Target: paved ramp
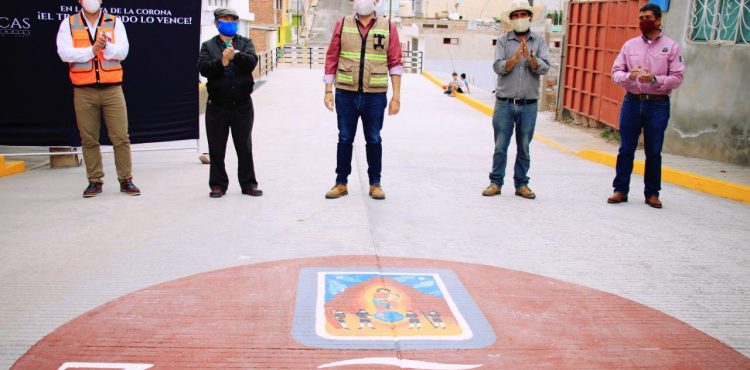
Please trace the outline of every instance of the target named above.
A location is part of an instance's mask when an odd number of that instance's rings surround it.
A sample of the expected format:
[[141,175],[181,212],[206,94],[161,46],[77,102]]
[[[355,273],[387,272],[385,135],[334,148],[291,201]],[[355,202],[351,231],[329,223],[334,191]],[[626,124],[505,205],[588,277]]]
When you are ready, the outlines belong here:
[[342,17],[353,13],[353,5],[351,0],[319,0],[309,38],[309,42],[311,46],[317,46],[328,45],[331,39],[333,33],[333,29],[337,21]]

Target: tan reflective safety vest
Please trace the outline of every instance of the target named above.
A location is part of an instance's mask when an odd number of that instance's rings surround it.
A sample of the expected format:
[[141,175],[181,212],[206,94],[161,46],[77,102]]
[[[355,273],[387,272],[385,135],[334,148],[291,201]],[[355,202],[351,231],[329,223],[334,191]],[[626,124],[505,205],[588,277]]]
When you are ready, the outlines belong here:
[[341,34],[341,48],[336,76],[335,88],[355,92],[360,91],[368,93],[377,93],[388,92],[388,75],[387,54],[389,46],[389,21],[382,17],[377,17],[375,23],[363,38],[354,16],[345,16]]
[[[69,68],[69,73],[71,81],[73,85],[80,86],[99,84],[114,84],[121,83],[123,79],[123,71],[120,61],[114,60],[106,60],[103,55],[103,51],[99,51],[95,57],[87,62],[77,63],[70,63]],[[96,39],[92,39],[82,13],[69,16],[69,22],[74,48],[82,48],[91,47]],[[116,17],[104,12],[100,19],[96,34],[104,32],[108,35],[110,43],[115,43],[115,27]]]

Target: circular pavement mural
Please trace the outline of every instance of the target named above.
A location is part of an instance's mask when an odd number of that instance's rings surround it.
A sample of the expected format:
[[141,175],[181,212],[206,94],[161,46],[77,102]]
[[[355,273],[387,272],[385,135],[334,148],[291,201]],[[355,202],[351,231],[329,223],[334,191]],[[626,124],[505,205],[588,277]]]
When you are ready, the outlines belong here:
[[67,323],[41,340],[14,364],[13,369],[120,369],[129,370],[198,368],[291,369],[497,369],[547,368],[560,369],[645,367],[682,369],[750,368],[750,359],[675,318],[618,296],[536,275],[489,266],[444,261],[366,256],[339,256],[280,261],[237,267],[200,274],[146,288],[107,303]]

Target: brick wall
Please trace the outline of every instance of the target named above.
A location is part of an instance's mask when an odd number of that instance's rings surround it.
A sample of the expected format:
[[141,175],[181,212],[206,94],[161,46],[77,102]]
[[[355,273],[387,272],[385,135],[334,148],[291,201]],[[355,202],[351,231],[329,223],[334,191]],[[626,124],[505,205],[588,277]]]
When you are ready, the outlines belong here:
[[[274,8],[276,0],[250,0],[250,11],[255,14],[255,20],[251,25],[260,26],[272,26],[275,24],[280,24],[281,18],[281,11],[276,11],[277,18],[275,23],[274,21]],[[259,52],[267,51],[269,47],[266,43],[267,35],[270,31],[255,29],[251,29],[249,35],[256,47],[256,51]]]
[[269,31],[256,29],[251,29],[249,32],[249,36],[252,40],[258,53],[266,51],[268,49],[268,45],[266,45],[266,37],[267,39],[266,33]]
[[[254,0],[250,2],[250,11],[255,14],[255,24],[264,25],[270,25],[274,24],[273,16],[274,14],[274,6],[275,0]],[[280,19],[277,19],[277,23],[279,23]],[[281,15],[277,14],[277,18]],[[278,10],[277,13],[281,13]]]

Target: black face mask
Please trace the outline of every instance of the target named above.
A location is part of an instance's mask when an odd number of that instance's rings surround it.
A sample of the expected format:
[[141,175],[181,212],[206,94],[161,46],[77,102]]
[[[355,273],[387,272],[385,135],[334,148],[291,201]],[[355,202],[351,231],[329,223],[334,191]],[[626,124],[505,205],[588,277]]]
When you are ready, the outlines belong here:
[[654,31],[658,29],[655,23],[655,20],[649,19],[644,19],[640,21],[639,26],[641,32],[645,35],[649,34]]

